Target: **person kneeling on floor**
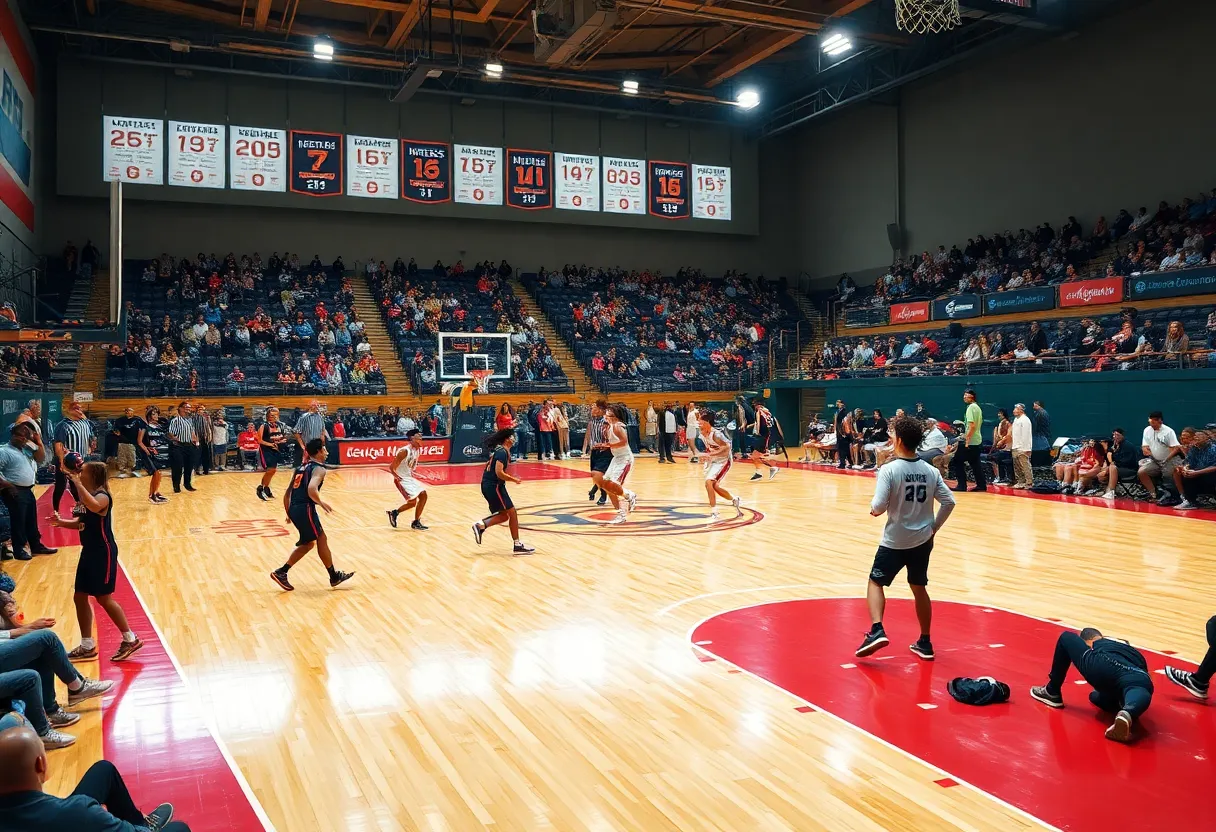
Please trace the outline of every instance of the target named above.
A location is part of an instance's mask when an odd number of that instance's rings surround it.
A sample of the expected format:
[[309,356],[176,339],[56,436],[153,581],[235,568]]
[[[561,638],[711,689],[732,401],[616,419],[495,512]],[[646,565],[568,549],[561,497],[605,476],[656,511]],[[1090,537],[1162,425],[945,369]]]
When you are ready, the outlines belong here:
[[1063,708],[1062,688],[1070,664],[1076,666],[1081,675],[1093,688],[1089,696],[1090,702],[1102,710],[1115,713],[1115,720],[1105,732],[1106,738],[1119,742],[1129,742],[1133,724],[1150,706],[1154,688],[1144,656],[1127,642],[1105,638],[1097,628],[1084,628],[1079,633],[1065,632],[1058,637],[1048,682],[1045,686],[1031,688],[1030,695],[1035,699],[1052,708]]

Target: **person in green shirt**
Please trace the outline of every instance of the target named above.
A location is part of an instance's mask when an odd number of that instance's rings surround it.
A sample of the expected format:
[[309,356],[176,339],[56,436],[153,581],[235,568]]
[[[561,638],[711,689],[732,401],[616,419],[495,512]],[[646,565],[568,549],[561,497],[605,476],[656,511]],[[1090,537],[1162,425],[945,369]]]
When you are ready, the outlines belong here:
[[952,491],[967,491],[967,479],[966,466],[970,466],[976,485],[973,491],[985,492],[987,488],[985,467],[981,464],[982,424],[983,418],[981,406],[976,402],[976,392],[969,388],[963,393],[963,399],[966,404],[964,426],[959,442],[959,447],[952,460],[956,484]]

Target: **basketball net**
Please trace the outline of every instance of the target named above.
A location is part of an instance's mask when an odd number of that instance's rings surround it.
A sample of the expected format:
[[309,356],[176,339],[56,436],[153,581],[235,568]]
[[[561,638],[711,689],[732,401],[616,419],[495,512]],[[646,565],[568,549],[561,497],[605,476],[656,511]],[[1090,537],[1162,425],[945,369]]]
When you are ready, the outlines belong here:
[[478,393],[486,395],[489,391],[489,383],[494,371],[491,369],[473,369],[468,371],[470,378],[474,381]]
[[895,0],[897,27],[902,31],[921,35],[941,32],[952,29],[961,23],[959,0]]

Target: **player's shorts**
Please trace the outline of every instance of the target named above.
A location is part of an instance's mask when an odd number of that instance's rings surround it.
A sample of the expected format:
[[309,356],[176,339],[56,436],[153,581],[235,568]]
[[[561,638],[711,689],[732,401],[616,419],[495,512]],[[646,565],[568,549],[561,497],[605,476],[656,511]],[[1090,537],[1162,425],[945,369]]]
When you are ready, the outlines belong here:
[[762,454],[767,453],[769,444],[769,436],[758,436],[749,434],[747,437],[750,452],[757,452]]
[[634,460],[631,454],[623,456],[613,456],[604,475],[604,479],[623,486],[626,478],[630,471]]
[[136,457],[138,465],[151,476],[163,468],[156,456],[147,454],[140,448],[136,445]]
[[729,456],[728,457],[711,459],[706,462],[704,467],[705,481],[720,482],[730,470],[733,462]]
[[872,581],[883,586],[889,586],[900,571],[906,567],[908,584],[914,586],[927,586],[927,570],[935,539],[931,537],[924,544],[908,549],[895,549],[879,545],[869,577]]
[[300,535],[296,545],[301,546],[317,540],[324,532],[316,506],[310,504],[303,506],[291,506],[288,511],[288,515]]
[[74,590],[90,596],[97,597],[113,594],[115,590],[118,567],[118,551],[116,546],[107,551],[87,551],[82,549],[76,572]]
[[399,492],[408,500],[414,500],[422,493],[426,491],[425,484],[413,477],[408,478],[395,478],[395,484]]
[[267,469],[279,467],[281,461],[282,455],[278,449],[265,446],[259,446],[259,459],[263,468]]
[[513,508],[513,503],[504,483],[500,481],[497,485],[482,483],[481,489],[483,497],[486,501],[491,515],[499,514]]
[[590,470],[594,472],[598,471],[602,473],[607,471],[612,461],[612,455],[611,451],[603,449],[593,449],[590,453]]

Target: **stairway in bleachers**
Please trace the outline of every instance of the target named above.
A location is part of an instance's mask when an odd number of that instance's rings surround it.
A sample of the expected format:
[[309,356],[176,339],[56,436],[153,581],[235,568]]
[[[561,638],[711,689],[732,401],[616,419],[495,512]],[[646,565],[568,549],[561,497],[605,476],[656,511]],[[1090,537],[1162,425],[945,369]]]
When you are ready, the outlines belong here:
[[[75,392],[89,392],[96,398],[100,395],[100,385],[105,376],[106,369],[105,365],[107,345],[93,344],[81,347],[71,389]],[[78,281],[78,290],[83,291],[84,287],[89,287],[86,301],[78,316],[90,322],[109,322],[110,278],[108,270],[98,270],[90,284],[82,280]],[[67,308],[72,309],[77,299],[75,290]]]
[[554,357],[567,377],[574,383],[576,392],[586,394],[600,391],[586,374],[562,337],[525,287],[516,277],[512,276],[508,281],[511,290],[520,300],[523,310],[537,320],[537,326],[551,350]]
[[404,371],[398,351],[391,338],[386,327],[383,316],[363,273],[357,269],[351,278],[351,286],[354,297],[354,307],[364,324],[364,334],[372,348],[372,352],[379,364],[386,383],[387,396],[412,396],[413,392]]

